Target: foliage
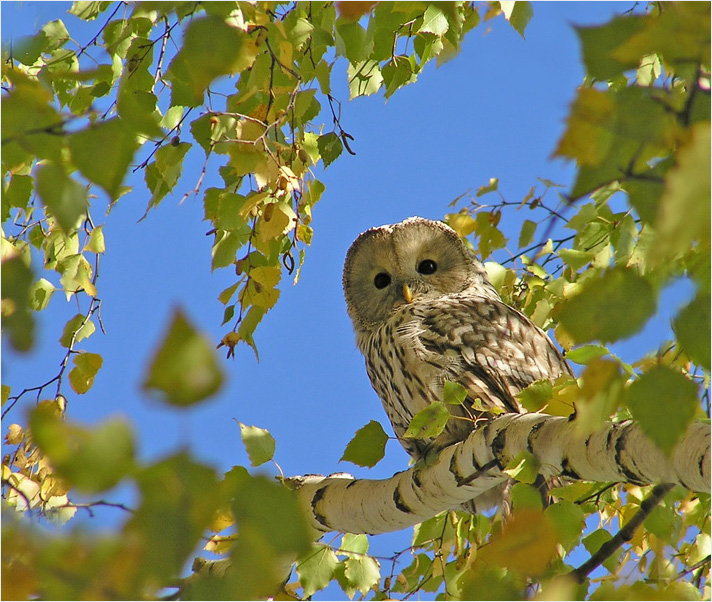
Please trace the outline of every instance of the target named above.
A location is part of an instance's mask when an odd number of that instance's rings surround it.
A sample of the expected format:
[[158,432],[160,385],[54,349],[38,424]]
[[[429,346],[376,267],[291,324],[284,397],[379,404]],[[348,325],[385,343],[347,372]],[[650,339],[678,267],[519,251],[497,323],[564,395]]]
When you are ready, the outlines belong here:
[[[532,481],[536,468],[526,456],[506,470],[518,482],[512,490],[513,518],[445,512],[415,527],[412,546],[388,559],[369,557],[367,537],[348,534],[315,544],[289,491],[238,466],[221,477],[184,451],[150,465],[137,459],[131,425],[116,417],[91,428],[68,420],[65,395],[88,393],[104,358],[76,347],[101,328],[99,262],[106,250],[103,228],[92,216],[104,199],[110,211],[127,191],[123,183],[129,169],[142,170],[149,195],[146,214],[176,189],[185,162],[200,157],[203,173],[187,195],[201,195],[213,242],[212,269],[234,269],[237,279],[219,295],[228,331],[221,343],[231,357],[239,341],[254,347],[253,331],[277,300],[284,271],[297,279],[312,235],[310,215],[325,190],[314,169],[337,160],[352,139],[340,124],[341,105],[330,93],[334,62],[347,60],[350,96],[390,95],[415,80],[427,62],[454,57],[465,33],[501,11],[522,36],[532,11],[528,3],[496,3],[478,8],[469,3],[145,3],[75,2],[69,12],[98,25],[95,38],[79,47],[60,20],[47,24],[34,35],[16,42],[3,62],[2,314],[5,334],[18,353],[33,348],[35,318],[58,290],[82,309],[64,326],[59,343],[66,351],[58,374],[48,382],[16,393],[3,386],[3,418],[34,392],[37,402],[26,425],[9,424],[5,440],[14,450],[2,464],[4,509],[3,578],[6,598],[153,598],[179,578],[207,532],[206,550],[233,559],[228,576],[185,582],[184,598],[253,598],[276,593],[296,558],[296,572],[282,594],[304,599],[336,580],[348,597],[436,596],[465,599],[517,599],[532,595],[602,599],[709,596],[709,498],[678,488],[667,492],[626,546],[601,560],[604,576],[578,583],[568,578],[567,554],[580,544],[594,557],[615,530],[630,522],[651,494],[648,488],[571,481],[554,490],[557,501],[544,509]],[[497,179],[456,201],[446,220],[485,260],[509,248],[511,257],[486,264],[492,281],[507,302],[517,306],[542,328],[554,329],[570,360],[583,366],[579,381],[529,388],[521,398],[528,410],[573,416],[585,435],[604,420],[634,417],[662,450],[670,452],[690,421],[704,417],[699,396],[709,409],[710,271],[710,9],[707,3],[654,3],[647,14],[626,14],[600,27],[578,28],[587,76],[574,101],[556,155],[576,161],[578,174],[567,196],[545,179],[516,203],[500,196]],[[179,308],[146,370],[145,386],[173,406],[194,405],[218,390],[223,378],[209,345]],[[76,494],[100,495],[118,483],[134,485],[141,500],[119,532],[102,536],[63,531],[50,537],[19,515],[37,515],[62,526],[82,507]],[[683,278],[693,281],[697,296],[674,317],[676,340],[629,366],[604,346],[640,331],[655,312],[662,288]],[[342,459],[372,467],[385,453],[385,431],[374,421],[357,432]],[[263,428],[239,425],[253,467],[273,459],[276,442]],[[445,404],[462,402],[459,390],[450,386],[444,399],[411,425],[410,436],[431,436],[441,426]],[[504,211],[527,213],[515,248],[497,227]],[[201,190],[207,170],[218,170],[225,186]],[[333,122],[321,127],[314,122],[327,106]],[[397,562],[408,553],[413,561],[402,571]]]

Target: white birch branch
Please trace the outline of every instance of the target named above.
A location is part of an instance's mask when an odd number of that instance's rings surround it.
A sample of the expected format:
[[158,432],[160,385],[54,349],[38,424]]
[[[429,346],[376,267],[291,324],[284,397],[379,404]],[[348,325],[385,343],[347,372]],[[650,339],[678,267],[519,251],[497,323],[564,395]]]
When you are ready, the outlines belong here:
[[582,434],[580,425],[566,418],[533,413],[503,415],[478,428],[463,442],[444,449],[430,466],[417,465],[386,480],[355,479],[347,475],[325,476],[313,475],[288,479],[297,489],[297,495],[315,530],[375,534],[399,530],[421,522],[444,510],[457,507],[509,478],[502,470],[519,452],[528,451],[540,461],[542,475],[546,477],[561,475],[580,480],[604,482],[623,482],[639,484],[675,483],[697,492],[710,492],[710,426],[702,423],[693,423],[669,458],[648,439],[634,422],[608,423],[593,434]]

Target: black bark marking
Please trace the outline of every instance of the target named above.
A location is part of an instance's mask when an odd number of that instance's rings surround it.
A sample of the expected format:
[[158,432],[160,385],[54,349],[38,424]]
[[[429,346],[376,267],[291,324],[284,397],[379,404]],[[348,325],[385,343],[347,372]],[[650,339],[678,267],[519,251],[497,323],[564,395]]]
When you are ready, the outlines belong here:
[[316,508],[319,502],[324,496],[327,489],[327,485],[317,490],[312,498],[311,503],[312,512],[316,520],[322,525],[330,530],[332,529],[325,516],[319,512]]
[[396,508],[402,512],[409,514],[413,514],[412,510],[405,502],[400,492],[399,487],[396,487],[393,494],[393,498]]

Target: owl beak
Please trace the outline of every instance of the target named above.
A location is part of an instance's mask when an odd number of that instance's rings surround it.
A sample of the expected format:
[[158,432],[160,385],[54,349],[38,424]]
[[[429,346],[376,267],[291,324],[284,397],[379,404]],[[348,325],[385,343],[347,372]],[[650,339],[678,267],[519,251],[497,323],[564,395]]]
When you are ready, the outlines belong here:
[[403,284],[403,293],[405,300],[407,303],[411,303],[413,299],[413,294],[410,288],[407,284]]

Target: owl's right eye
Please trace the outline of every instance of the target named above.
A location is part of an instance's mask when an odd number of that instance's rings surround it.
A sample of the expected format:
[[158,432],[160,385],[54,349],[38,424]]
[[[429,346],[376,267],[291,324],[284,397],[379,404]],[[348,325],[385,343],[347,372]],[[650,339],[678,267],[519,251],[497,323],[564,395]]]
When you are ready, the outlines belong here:
[[387,273],[381,272],[376,275],[374,279],[374,284],[377,289],[382,289],[388,286],[391,281],[391,277]]

